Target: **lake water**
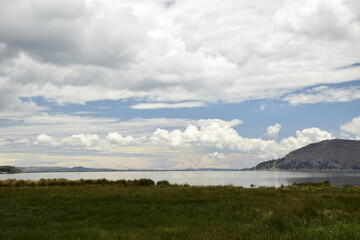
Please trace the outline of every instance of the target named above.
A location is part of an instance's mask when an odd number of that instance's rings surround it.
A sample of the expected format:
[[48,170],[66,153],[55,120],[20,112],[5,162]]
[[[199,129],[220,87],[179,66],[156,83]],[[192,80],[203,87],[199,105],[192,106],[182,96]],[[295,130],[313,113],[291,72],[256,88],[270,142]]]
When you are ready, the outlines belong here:
[[330,181],[331,185],[339,187],[346,185],[360,186],[360,172],[297,172],[275,171],[167,171],[161,172],[146,171],[142,172],[62,172],[40,173],[0,174],[0,180],[13,179],[23,179],[38,180],[42,178],[64,178],[69,180],[88,179],[99,179],[104,178],[110,180],[118,180],[120,179],[131,180],[144,178],[151,179],[156,182],[166,180],[173,184],[186,184],[202,186],[225,185],[229,185],[249,187],[253,184],[257,187],[262,186],[273,186],[278,187],[282,185],[291,185],[292,183],[311,182],[317,182]]

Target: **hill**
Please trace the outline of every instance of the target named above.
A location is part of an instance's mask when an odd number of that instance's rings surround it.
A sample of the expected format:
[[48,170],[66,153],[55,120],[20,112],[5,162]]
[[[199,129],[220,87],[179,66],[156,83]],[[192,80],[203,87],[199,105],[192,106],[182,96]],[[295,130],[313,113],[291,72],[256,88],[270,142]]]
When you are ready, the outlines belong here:
[[5,173],[17,173],[22,172],[19,169],[13,166],[0,166],[0,174]]
[[26,173],[41,172],[95,172],[102,171],[100,172],[107,171],[117,171],[116,169],[98,168],[85,168],[80,166],[76,167],[69,168],[65,167],[44,167],[30,166],[28,167],[18,167],[18,169],[22,170],[20,171]]
[[284,157],[279,159],[263,162],[251,169],[254,170],[360,170],[360,141],[350,140],[334,139],[332,140],[327,140],[305,146],[305,147],[292,151]]
[[154,172],[175,171],[239,171],[243,169],[229,168],[197,168],[175,169],[120,169],[98,168],[87,168],[79,166],[70,168],[66,167],[44,167],[34,166],[30,166],[28,167],[16,167],[19,169],[24,173],[45,172],[129,172],[133,171],[134,172],[144,172],[142,171],[150,172]]

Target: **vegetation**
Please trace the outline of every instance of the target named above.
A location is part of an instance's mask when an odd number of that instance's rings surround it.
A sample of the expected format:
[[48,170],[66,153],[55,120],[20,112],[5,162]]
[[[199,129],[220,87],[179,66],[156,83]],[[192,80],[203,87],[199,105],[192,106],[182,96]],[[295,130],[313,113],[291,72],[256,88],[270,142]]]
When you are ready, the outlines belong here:
[[[0,187],[19,187],[38,186],[36,187],[43,186],[69,186],[90,185],[102,185],[106,184],[107,185],[130,186],[154,186],[155,182],[149,179],[129,180],[119,180],[113,181],[105,179],[91,179],[69,180],[61,178],[59,179],[42,179],[34,181],[32,180],[21,180],[11,179],[0,181]],[[162,182],[157,183],[161,184]]]
[[17,173],[21,172],[20,170],[13,166],[0,166],[0,173]]
[[145,179],[133,181],[88,180],[70,181],[63,179],[44,179],[37,181],[9,180],[0,181],[0,218],[0,239],[25,239],[29,240],[50,239],[107,239],[211,239],[277,239],[360,239],[360,187],[333,188],[327,183],[305,183],[279,188],[264,188],[248,189],[230,186],[202,187],[183,185],[172,185],[164,180],[155,185],[153,181]]

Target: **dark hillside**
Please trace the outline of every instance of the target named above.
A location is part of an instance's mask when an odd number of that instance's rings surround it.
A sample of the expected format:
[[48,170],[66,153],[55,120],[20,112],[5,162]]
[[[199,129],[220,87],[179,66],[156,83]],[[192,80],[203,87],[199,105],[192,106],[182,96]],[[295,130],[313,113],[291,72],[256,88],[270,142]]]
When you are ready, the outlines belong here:
[[20,170],[15,167],[11,166],[0,166],[0,174],[3,173],[17,173],[21,172]]
[[305,146],[305,147],[295,150],[291,152],[281,159],[262,162],[252,169],[257,170],[331,170],[360,170],[360,141],[350,140],[335,139],[331,140],[327,140]]

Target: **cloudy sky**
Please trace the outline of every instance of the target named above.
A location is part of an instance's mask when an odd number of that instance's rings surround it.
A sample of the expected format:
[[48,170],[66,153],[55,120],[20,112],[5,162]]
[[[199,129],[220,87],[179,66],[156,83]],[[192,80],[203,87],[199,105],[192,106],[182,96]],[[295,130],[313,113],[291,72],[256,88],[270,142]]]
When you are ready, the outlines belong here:
[[235,168],[251,167],[262,161],[281,157],[293,150],[311,143],[333,138],[360,139],[360,0],[272,0],[271,4],[264,0],[142,0],[0,0],[0,165],[30,166],[103,167],[123,169],[136,168],[170,169],[208,167]]

